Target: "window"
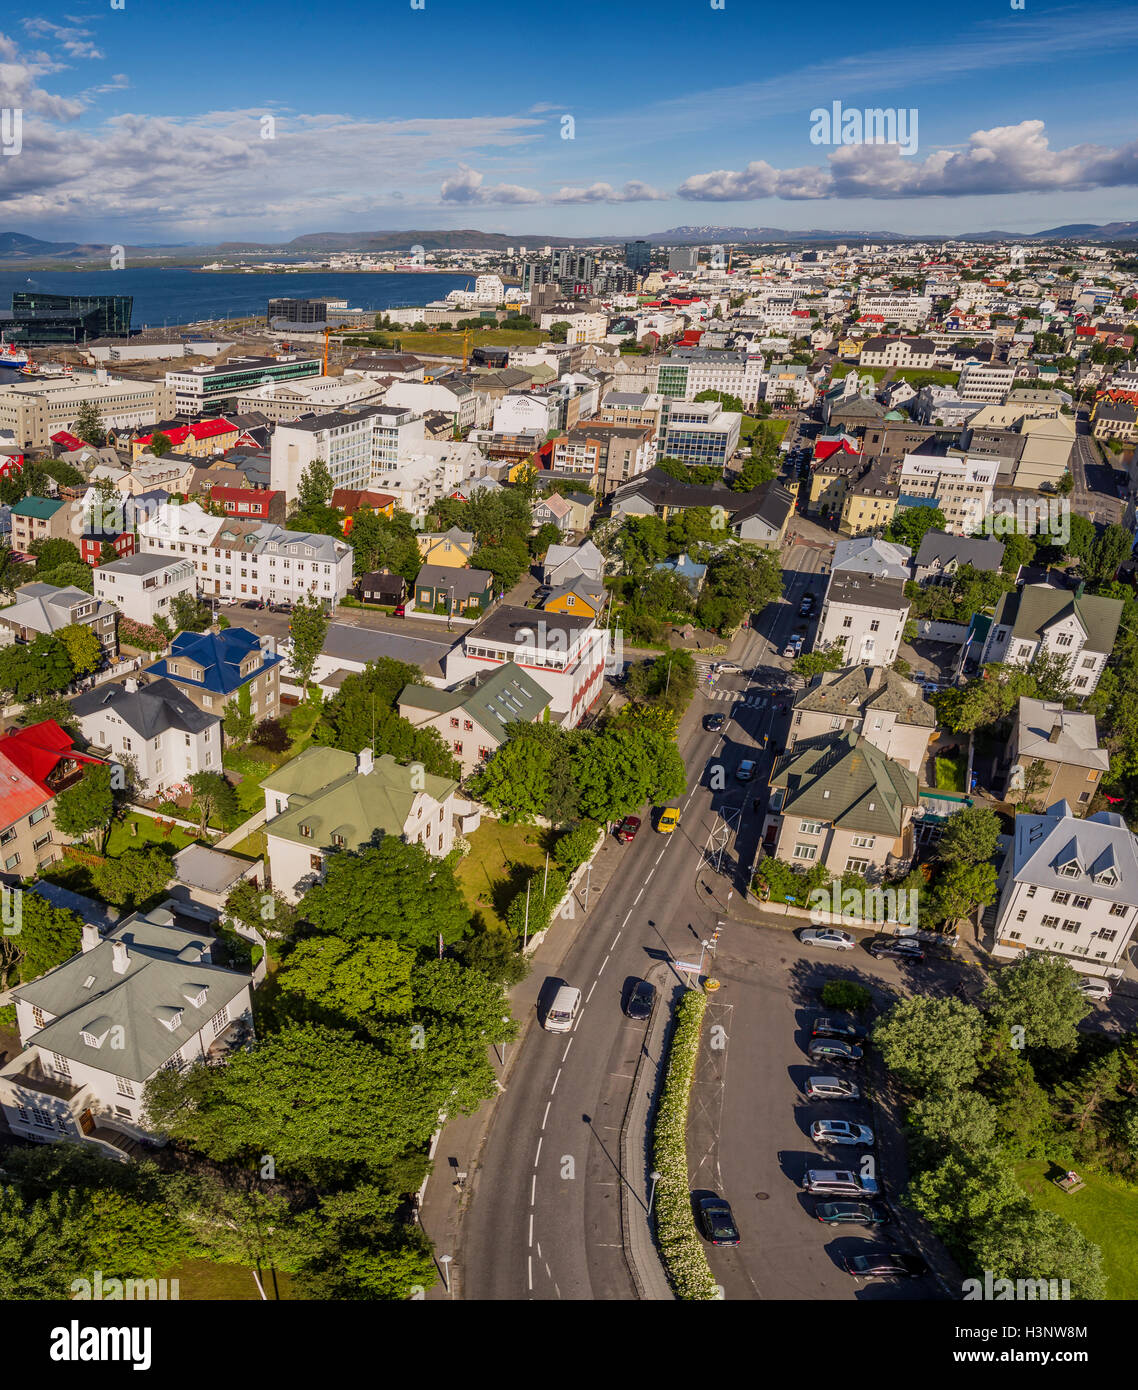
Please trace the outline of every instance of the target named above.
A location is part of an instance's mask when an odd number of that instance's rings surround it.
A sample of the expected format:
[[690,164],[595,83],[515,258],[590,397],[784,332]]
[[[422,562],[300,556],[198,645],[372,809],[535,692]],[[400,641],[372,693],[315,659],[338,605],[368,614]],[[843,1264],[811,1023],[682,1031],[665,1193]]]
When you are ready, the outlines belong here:
[[57,1074],[70,1079],[70,1068],[68,1060],[60,1054],[53,1053],[53,1064]]
[[880,626],[880,620],[872,620],[870,624],[870,631],[875,632],[879,630]]
[[1049,928],[1057,928],[1059,924],[1059,918],[1055,916],[1043,916],[1041,920],[1041,926]]
[[1082,663],[1084,669],[1093,668],[1097,659],[1093,657],[1085,657]]
[[451,728],[458,729],[460,721],[457,717],[451,717],[449,722]]
[[1105,942],[1113,942],[1117,936],[1117,932],[1112,929],[1100,929],[1098,933],[1099,939]]
[[843,620],[843,628],[852,628],[852,616],[846,616]]
[[44,806],[32,812],[29,817],[29,824],[34,825],[46,817],[50,807]]
[[1034,897],[1037,891],[1035,885],[1028,886],[1025,896],[1030,899]]
[[32,1012],[34,1025],[38,1028],[43,1028],[45,1025],[45,1016],[43,1010],[37,1006],[33,1006]]
[[216,1036],[228,1024],[229,1018],[229,1010],[228,1005],[220,1010],[210,1021],[210,1027],[212,1036]]
[[20,854],[16,853],[5,860],[5,868],[10,871],[16,867],[20,862]]
[[1110,911],[1110,915],[1118,917],[1125,917],[1129,909],[1127,904],[1117,903],[1111,906]]
[[1057,646],[1062,647],[1068,647],[1073,643],[1073,638],[1071,634],[1059,634],[1057,638]]
[[1073,919],[1064,919],[1062,926],[1062,931],[1071,933],[1078,932],[1081,928],[1081,922]]
[[1071,877],[1079,876],[1079,866],[1077,862],[1073,861],[1059,867],[1060,876]]
[[1052,902],[1062,905],[1066,905],[1070,899],[1070,893],[1057,891],[1052,893]]
[[1075,681],[1075,686],[1080,689],[1085,688],[1089,683],[1088,677],[1082,676]]
[[314,872],[318,873],[322,871],[323,865],[322,855],[317,854],[310,855],[310,869]]
[[875,837],[857,836],[853,836],[851,842],[853,847],[858,848],[872,848],[875,842]]
[[1092,899],[1088,896],[1075,896],[1072,905],[1077,909],[1085,909],[1090,907]]
[[1017,922],[1023,922],[1026,918],[1027,914],[1027,910],[1020,910],[1017,914],[1016,918]]
[[847,872],[852,872],[863,873],[869,868],[869,860],[863,858],[851,857],[847,859],[845,868]]
[[822,822],[805,821],[800,822],[800,831],[805,834],[812,835],[817,835],[822,833],[824,827]]
[[182,1051],[179,1049],[164,1063],[162,1069],[175,1071],[181,1070],[183,1063]]
[[473,722],[470,720],[464,720],[463,725],[464,731],[469,732],[473,731]]
[[134,1098],[135,1094],[132,1083],[128,1079],[121,1077],[116,1077],[116,1088],[117,1094],[126,1098]]
[[794,850],[794,859],[814,860],[817,855],[817,846],[810,844],[796,844]]

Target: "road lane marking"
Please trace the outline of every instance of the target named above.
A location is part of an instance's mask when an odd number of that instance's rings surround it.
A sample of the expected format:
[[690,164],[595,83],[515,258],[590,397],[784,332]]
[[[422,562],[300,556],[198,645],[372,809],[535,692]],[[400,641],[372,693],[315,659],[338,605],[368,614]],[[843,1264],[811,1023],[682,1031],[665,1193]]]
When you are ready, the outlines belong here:
[[621,930],[618,930],[610,947],[610,951],[614,949],[621,936]]
[[550,1108],[551,1108],[551,1101],[549,1101],[546,1106],[541,1126],[542,1131],[544,1131]]
[[529,1216],[528,1239],[528,1246],[532,1248],[533,1244],[533,1213],[531,1212]]
[[535,1203],[536,1187],[536,1175],[531,1176],[531,1193],[530,1206],[533,1207]]
[[533,1288],[532,1275],[532,1256],[527,1256],[527,1274],[528,1288],[531,1292]]
[[534,1166],[536,1169],[540,1157],[540,1153],[543,1141],[542,1137],[539,1137],[536,1154],[535,1155]]
[[597,974],[597,979],[598,981],[610,958],[607,954]]
[[551,1096],[555,1092],[558,1081],[561,1074],[561,1068],[559,1068],[554,1080],[553,1084],[551,1088]]
[[634,906],[639,903],[640,900],[643,895],[643,888],[642,888],[634,901]]
[[656,858],[656,864],[658,864],[662,858],[666,848],[666,845],[665,848],[661,850],[660,854]]
[[627,924],[631,916],[631,909],[630,909],[621,925],[621,930]]
[[564,1062],[567,1057],[572,1044],[573,1039],[571,1037],[567,1044],[562,1060]]
[[585,1001],[587,1004],[591,998],[592,994],[596,988],[597,980],[594,981],[590,988]]

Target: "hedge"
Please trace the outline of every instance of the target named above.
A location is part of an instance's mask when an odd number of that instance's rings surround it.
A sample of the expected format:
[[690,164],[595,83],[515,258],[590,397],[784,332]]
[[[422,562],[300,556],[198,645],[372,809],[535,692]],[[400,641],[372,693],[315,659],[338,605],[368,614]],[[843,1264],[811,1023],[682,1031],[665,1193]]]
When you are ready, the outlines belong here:
[[[568,877],[556,867],[550,867],[547,882],[544,870],[538,869],[529,879],[528,936],[532,937],[550,926],[554,909],[565,895],[568,887]],[[521,937],[525,934],[527,892],[524,888],[511,900],[506,913],[506,925],[516,936]],[[543,885],[546,890],[543,896]]]
[[653,1141],[654,1170],[661,1175],[656,1188],[656,1233],[658,1247],[673,1288],[681,1300],[715,1300],[719,1293],[693,1220],[686,1148],[686,1129],[691,1087],[699,1050],[702,1022],[707,998],[700,990],[687,991],[677,1008],[663,1090],[656,1114]]

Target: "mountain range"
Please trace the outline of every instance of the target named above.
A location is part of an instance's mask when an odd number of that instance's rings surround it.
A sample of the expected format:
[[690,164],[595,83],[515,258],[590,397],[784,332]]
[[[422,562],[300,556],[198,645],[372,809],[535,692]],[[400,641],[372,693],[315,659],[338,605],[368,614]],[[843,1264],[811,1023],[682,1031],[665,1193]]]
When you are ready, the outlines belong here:
[[[1138,220],[1103,224],[1069,224],[1032,233],[1016,233],[998,230],[952,234],[903,234],[887,231],[727,227],[710,225],[685,225],[635,238],[626,234],[598,237],[569,237],[527,233],[490,233],[472,229],[453,229],[308,233],[277,243],[229,242],[208,245],[162,244],[123,247],[129,261],[132,253],[164,253],[188,260],[199,254],[204,259],[220,254],[296,254],[339,251],[402,252],[420,244],[425,250],[505,249],[510,246],[534,247],[609,244],[638,239],[657,245],[862,242],[909,242],[955,240],[985,243],[1041,243],[1075,240],[1099,244],[1138,240]],[[51,241],[16,232],[0,232],[0,265],[16,266],[55,260],[80,261],[110,260],[112,244]]]

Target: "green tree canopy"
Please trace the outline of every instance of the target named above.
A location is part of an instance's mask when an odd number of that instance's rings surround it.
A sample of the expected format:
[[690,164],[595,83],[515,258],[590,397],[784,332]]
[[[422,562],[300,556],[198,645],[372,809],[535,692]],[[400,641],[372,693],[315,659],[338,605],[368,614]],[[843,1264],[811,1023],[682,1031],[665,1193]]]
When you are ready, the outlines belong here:
[[1023,955],[990,977],[984,991],[983,1000],[992,1022],[1005,1029],[1023,1029],[1019,1045],[1027,1049],[1072,1049],[1078,1041],[1077,1024],[1092,1011],[1092,1004],[1077,988],[1078,975],[1063,958],[1045,954]]
[[92,876],[100,896],[116,906],[134,909],[162,891],[175,875],[170,855],[161,846],[153,845],[147,848],[127,849],[117,856],[108,858],[92,870]]
[[83,836],[98,827],[108,825],[113,811],[112,770],[108,763],[87,764],[79,781],[61,791],[55,798],[55,824],[63,834],[74,837]]
[[900,1001],[879,1019],[873,1031],[873,1041],[880,1051],[884,1064],[911,1090],[923,1092],[954,1089],[969,1085],[979,1073],[978,1057],[984,1033],[984,1023],[979,1011],[955,998],[918,995]]

